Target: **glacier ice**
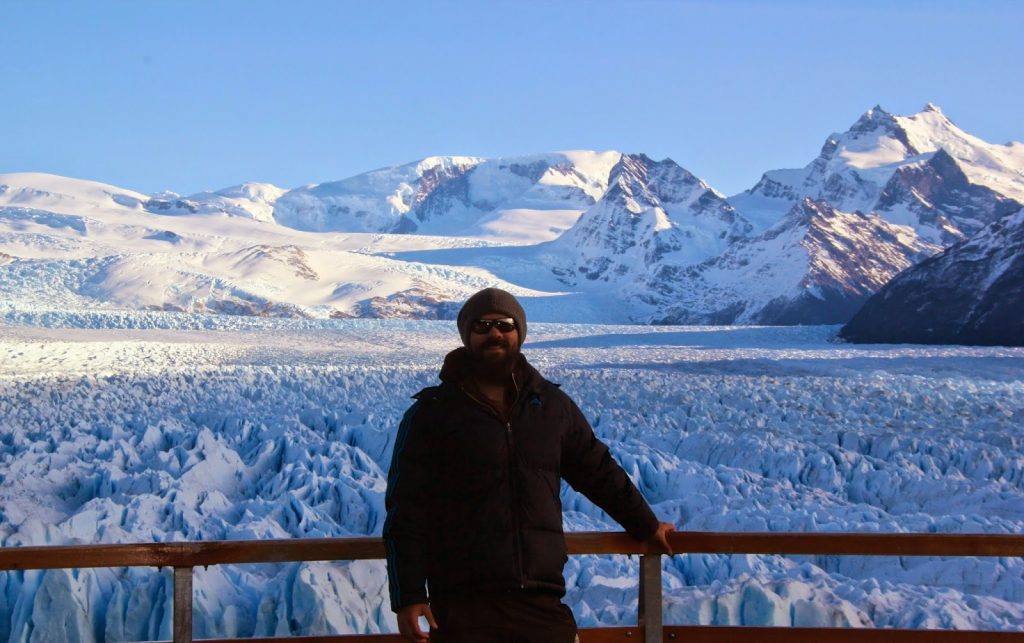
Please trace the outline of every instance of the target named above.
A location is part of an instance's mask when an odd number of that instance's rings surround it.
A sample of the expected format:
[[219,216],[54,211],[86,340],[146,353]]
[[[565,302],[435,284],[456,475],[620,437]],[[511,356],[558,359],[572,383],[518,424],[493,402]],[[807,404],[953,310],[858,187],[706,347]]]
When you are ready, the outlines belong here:
[[[441,357],[457,338],[449,322],[202,319],[192,315],[0,310],[0,542],[3,546],[191,540],[357,536],[381,533],[385,482],[396,421],[417,389],[434,382]],[[541,371],[571,394],[662,517],[687,530],[954,532],[1022,533],[1024,523],[1024,349],[847,345],[830,341],[835,328],[656,328],[536,324],[524,349]],[[663,559],[666,623],[1024,630],[1024,561],[1014,558],[682,555]],[[303,635],[395,631],[381,561],[219,566],[195,570],[195,636]],[[169,570],[115,568],[0,573],[0,638],[11,640],[121,640],[170,638],[171,594]],[[582,626],[628,624],[636,619],[638,563],[632,556],[576,556],[567,565],[568,598]],[[573,530],[612,530],[618,527],[588,501],[563,485],[566,528]]]

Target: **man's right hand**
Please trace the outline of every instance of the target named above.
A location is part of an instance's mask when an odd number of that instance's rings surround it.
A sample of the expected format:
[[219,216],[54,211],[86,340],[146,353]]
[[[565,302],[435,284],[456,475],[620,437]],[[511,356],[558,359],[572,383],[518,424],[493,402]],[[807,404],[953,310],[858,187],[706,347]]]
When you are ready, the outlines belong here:
[[400,633],[403,638],[414,643],[429,643],[429,633],[424,632],[420,629],[419,620],[421,616],[425,617],[430,626],[436,630],[437,624],[433,616],[429,605],[424,603],[417,603],[404,606],[397,611],[397,621]]

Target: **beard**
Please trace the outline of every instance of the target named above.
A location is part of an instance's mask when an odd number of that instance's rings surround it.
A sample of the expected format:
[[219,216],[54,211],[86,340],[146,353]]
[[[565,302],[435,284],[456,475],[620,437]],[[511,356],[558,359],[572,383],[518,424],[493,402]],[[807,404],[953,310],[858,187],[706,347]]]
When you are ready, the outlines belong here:
[[[471,368],[474,376],[484,382],[499,384],[506,384],[518,360],[520,353],[518,345],[514,345],[503,336],[487,340],[476,349],[469,350]],[[492,347],[501,347],[505,351],[488,351]]]

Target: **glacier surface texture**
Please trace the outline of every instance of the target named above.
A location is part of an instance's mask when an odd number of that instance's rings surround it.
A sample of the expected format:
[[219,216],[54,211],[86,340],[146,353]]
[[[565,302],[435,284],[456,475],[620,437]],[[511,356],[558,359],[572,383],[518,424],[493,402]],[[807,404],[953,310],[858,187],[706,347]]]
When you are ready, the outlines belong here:
[[[442,357],[458,341],[453,322],[389,320],[293,320],[155,312],[67,312],[0,307],[0,543],[5,546],[237,539],[282,539],[380,535],[387,470],[397,421],[415,391],[434,382]],[[1024,348],[846,345],[832,340],[837,327],[643,327],[532,323],[524,351],[539,370],[573,396],[661,517],[685,530],[1024,533]],[[666,623],[1024,630],[1024,564],[1017,558],[877,558],[821,556],[681,555],[663,558]],[[194,632],[199,638],[395,631],[382,561],[213,566],[196,570]],[[0,572],[0,639],[15,641],[168,639],[172,623],[169,570],[117,568]],[[572,557],[566,571],[569,602],[582,626],[636,623],[638,565],[635,557]],[[619,530],[609,518],[570,489],[562,488],[567,530]]]

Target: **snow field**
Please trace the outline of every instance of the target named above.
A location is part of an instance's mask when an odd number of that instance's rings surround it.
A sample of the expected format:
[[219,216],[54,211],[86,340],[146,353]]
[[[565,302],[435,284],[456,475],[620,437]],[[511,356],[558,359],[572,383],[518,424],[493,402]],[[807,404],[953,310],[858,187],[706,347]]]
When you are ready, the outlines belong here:
[[[0,542],[3,546],[217,539],[290,538],[379,534],[383,521],[383,495],[395,426],[412,393],[434,382],[442,355],[457,342],[453,322],[301,321],[208,318],[202,331],[196,316],[161,313],[77,314],[49,311],[30,318],[58,328],[24,325],[25,316],[8,314],[0,324]],[[524,351],[540,370],[570,393],[661,516],[682,529],[736,531],[910,531],[1020,533],[1024,525],[1024,349],[941,347],[853,347],[829,342],[833,328],[652,328],[532,324]],[[1024,567],[1020,559],[972,559],[681,555],[664,560],[665,619],[668,623],[767,624],[1024,630]],[[210,567],[195,574],[196,637],[394,631],[382,561]],[[170,637],[170,579],[166,569],[104,569],[13,572],[0,575],[0,637],[12,640],[126,640]],[[569,602],[582,626],[635,622],[638,569],[635,557],[572,557],[566,569]],[[589,502],[563,486],[567,529],[619,529]]]

